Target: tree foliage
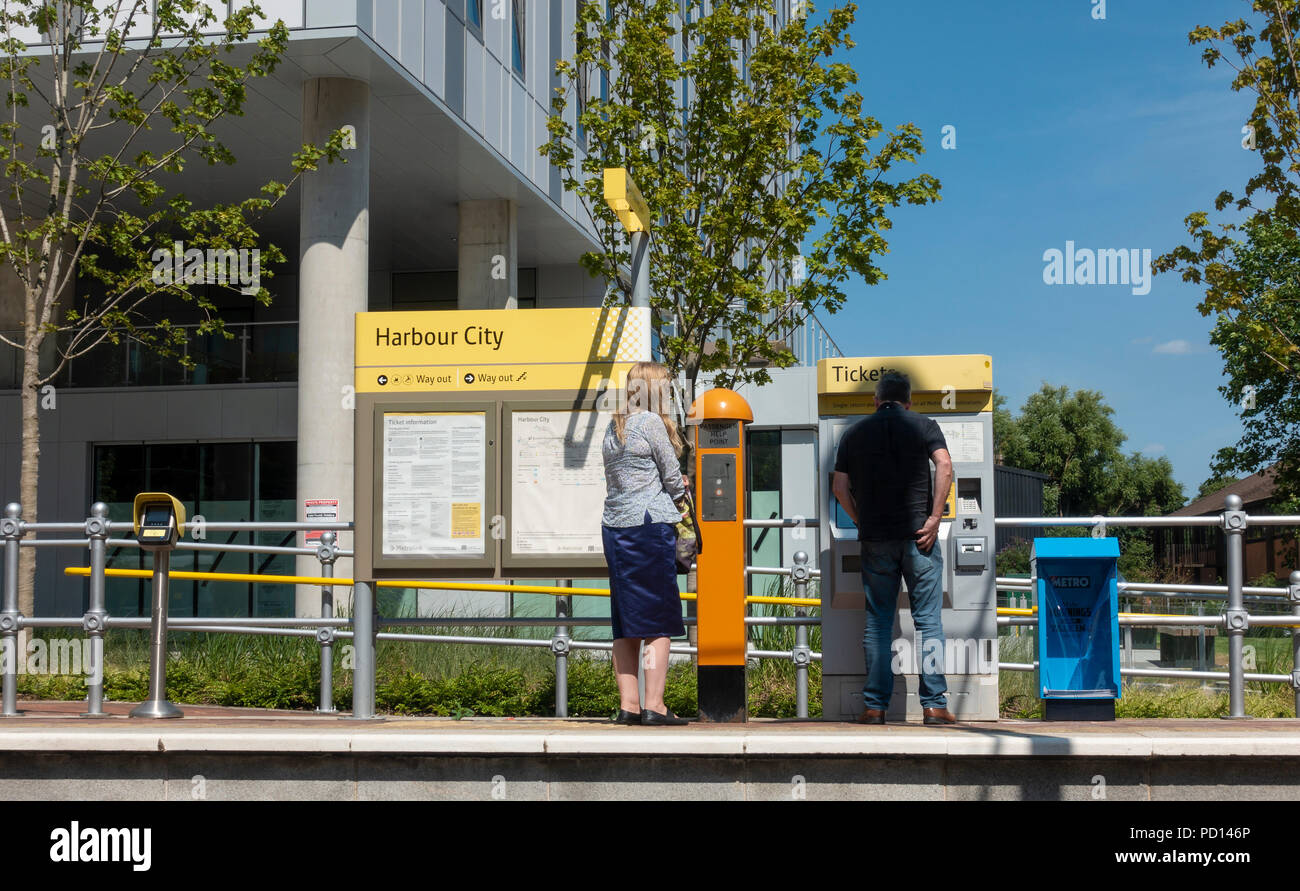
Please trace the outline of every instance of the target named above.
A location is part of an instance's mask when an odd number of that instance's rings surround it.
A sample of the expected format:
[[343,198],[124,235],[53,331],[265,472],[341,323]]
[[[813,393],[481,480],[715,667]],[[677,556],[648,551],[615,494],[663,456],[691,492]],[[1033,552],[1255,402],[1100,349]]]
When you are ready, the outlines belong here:
[[[937,201],[940,183],[927,173],[901,179],[893,169],[924,151],[919,128],[906,123],[890,131],[865,112],[852,67],[831,57],[854,45],[848,33],[857,9],[853,3],[831,9],[815,24],[808,14],[780,25],[773,0],[705,4],[697,0],[608,0],[580,5],[575,58],[559,62],[547,143],[541,148],[592,222],[602,246],[582,258],[588,271],[614,284],[611,302],[630,300],[628,241],[603,198],[602,169],[628,167],[651,209],[651,293],[661,354],[667,364],[694,384],[700,371],[713,373],[721,385],[770,379],[760,365],[789,366],[796,358],[783,340],[820,309],[832,314],[842,306],[851,276],[873,285],[885,277],[877,261],[886,250],[891,208]],[[576,104],[573,124],[565,115]]]
[[[324,146],[306,146],[286,160],[288,181],[266,183],[255,197],[200,207],[175,189],[181,175],[194,165],[232,165],[236,159],[219,137],[221,120],[243,114],[248,82],[272,73],[289,40],[282,21],[259,36],[260,7],[240,4],[228,17],[215,13],[227,5],[196,0],[6,0],[0,8],[0,82],[7,104],[0,126],[0,150],[4,155],[4,194],[0,199],[0,263],[17,281],[22,294],[22,331],[0,339],[23,353],[21,499],[27,521],[36,521],[39,460],[38,389],[57,376],[67,362],[103,344],[129,336],[161,353],[177,353],[188,338],[186,330],[150,315],[153,299],[165,293],[198,306],[205,319],[199,333],[224,330],[209,290],[190,286],[218,277],[201,265],[179,279],[158,276],[159,254],[172,252],[176,242],[208,259],[210,251],[258,250],[267,268],[284,257],[273,245],[262,244],[254,224],[301,175],[340,156],[343,134],[337,134]],[[21,586],[23,611],[30,613],[32,563],[26,559]],[[256,297],[266,304],[271,295],[259,282]]]
[[[1053,479],[1045,491],[1044,512],[1062,516],[1129,515],[1163,515],[1184,505],[1182,486],[1173,479],[1173,468],[1167,457],[1151,458],[1135,452],[1125,456],[1121,448],[1127,437],[1112,419],[1113,411],[1100,392],[1044,386],[1028,397],[1017,418],[997,405],[995,411],[995,445],[1003,464],[1046,474]],[[1000,423],[996,413],[1003,412]]]
[[1239,481],[1239,477],[1220,475],[1215,474],[1211,476],[1201,483],[1196,494],[1192,500],[1199,500],[1222,490],[1232,484]]
[[1255,0],[1250,5],[1253,17],[1226,22],[1219,27],[1199,26],[1188,35],[1190,43],[1203,46],[1202,58],[1209,68],[1222,64],[1232,69],[1231,90],[1252,92],[1256,99],[1247,123],[1242,146],[1258,152],[1260,165],[1239,194],[1224,190],[1213,200],[1222,220],[1213,226],[1206,211],[1191,213],[1184,221],[1191,240],[1156,259],[1156,271],[1178,270],[1184,280],[1205,286],[1205,295],[1198,308],[1203,315],[1217,318],[1211,341],[1221,350],[1229,383],[1220,388],[1225,398],[1240,407],[1246,433],[1237,446],[1223,449],[1215,459],[1215,473],[1253,472],[1280,461],[1279,485],[1284,492],[1300,495],[1300,438],[1295,431],[1300,418],[1300,325],[1295,278],[1296,237],[1300,232],[1300,49],[1300,3],[1295,0]]
[[1300,495],[1300,355],[1294,345],[1300,341],[1300,241],[1289,225],[1276,220],[1269,223],[1251,223],[1244,227],[1246,239],[1229,248],[1226,278],[1231,278],[1237,304],[1219,310],[1210,339],[1223,356],[1226,380],[1219,392],[1236,405],[1245,426],[1240,441],[1217,452],[1213,469],[1217,474],[1248,474],[1277,462],[1280,468],[1276,480],[1281,497]]
[[[1185,499],[1181,485],[1174,480],[1171,462],[1165,457],[1151,458],[1136,452],[1125,455],[1121,448],[1127,437],[1112,419],[1113,411],[1099,391],[1079,390],[1071,393],[1067,387],[1054,388],[1045,383],[1039,391],[1029,396],[1016,418],[995,398],[995,448],[1003,464],[1046,474],[1052,479],[1044,488],[1044,516],[1163,516],[1184,505]],[[1120,571],[1127,580],[1150,581],[1157,577],[1151,529],[1118,526],[1107,533],[1120,539]],[[1023,555],[1017,550],[999,558],[999,567],[1018,567],[1027,560],[1027,545]],[[1043,530],[1047,536],[1089,534],[1082,528],[1057,526]]]

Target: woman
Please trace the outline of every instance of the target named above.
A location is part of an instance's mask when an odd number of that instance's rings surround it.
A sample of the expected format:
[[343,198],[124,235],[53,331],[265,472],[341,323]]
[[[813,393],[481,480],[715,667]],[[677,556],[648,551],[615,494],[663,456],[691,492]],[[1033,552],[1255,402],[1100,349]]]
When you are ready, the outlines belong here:
[[[669,637],[684,635],[675,563],[676,537],[674,526],[681,516],[673,502],[684,496],[686,479],[678,471],[683,444],[671,412],[670,376],[667,368],[656,362],[639,362],[629,370],[624,403],[611,420],[602,445],[607,488],[602,525],[604,553],[609,570],[614,664],[620,696],[620,709],[616,721],[623,724],[674,725],[689,723],[668,710],[663,701],[669,658]],[[638,684],[638,649],[644,640],[645,702],[640,702]]]

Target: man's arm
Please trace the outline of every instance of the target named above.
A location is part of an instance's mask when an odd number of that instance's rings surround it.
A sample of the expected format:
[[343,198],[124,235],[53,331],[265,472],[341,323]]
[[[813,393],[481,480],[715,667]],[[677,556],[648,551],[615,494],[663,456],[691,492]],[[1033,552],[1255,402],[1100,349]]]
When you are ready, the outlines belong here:
[[834,471],[832,481],[832,492],[839,503],[856,526],[858,523],[857,507],[851,492],[848,473]]
[[922,528],[917,531],[917,546],[924,551],[930,550],[936,540],[939,526],[953,478],[952,464],[950,454],[947,449],[940,448],[931,453],[930,459],[934,462],[936,469],[934,499],[930,514]]

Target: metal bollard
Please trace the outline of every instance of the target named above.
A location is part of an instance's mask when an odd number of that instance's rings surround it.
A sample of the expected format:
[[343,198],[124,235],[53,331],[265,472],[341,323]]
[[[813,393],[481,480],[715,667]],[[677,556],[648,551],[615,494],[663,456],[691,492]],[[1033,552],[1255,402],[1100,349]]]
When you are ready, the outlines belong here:
[[21,616],[18,609],[19,543],[22,533],[22,509],[19,503],[9,503],[4,510],[4,517],[0,521],[0,534],[3,538],[5,553],[3,606],[0,610],[0,661],[3,665],[3,705],[0,715],[8,717],[20,714],[17,708],[17,667],[19,658],[25,658],[25,653],[19,653],[19,640],[18,633]]
[[[1197,650],[1197,670],[1203,672],[1208,670],[1207,661],[1207,645],[1206,626],[1200,624],[1197,631],[1198,635]],[[1197,608],[1197,616],[1201,618],[1204,614],[1204,603],[1198,603]]]
[[353,635],[354,654],[352,718],[357,719],[375,719],[376,645],[376,608],[371,583],[356,580],[353,587]]
[[1124,626],[1123,633],[1124,645],[1128,666],[1130,669],[1135,668],[1135,658],[1133,642],[1133,626]]
[[1249,622],[1243,599],[1243,538],[1248,518],[1242,509],[1243,501],[1238,495],[1230,494],[1225,499],[1225,510],[1221,516],[1226,538],[1226,559],[1228,594],[1225,623],[1229,646],[1229,714],[1223,717],[1230,719],[1247,719],[1244,708],[1244,679],[1243,656],[1244,638]]
[[164,718],[179,718],[183,716],[182,710],[166,699],[167,614],[168,608],[170,551],[166,550],[153,551],[154,564],[152,582],[152,599],[149,698],[130,711],[129,717]]
[[[316,634],[320,649],[320,688],[318,713],[336,713],[332,700],[332,648],[335,637],[335,629],[331,627],[321,627]],[[338,550],[336,532],[326,531],[320,535],[320,543],[317,552],[322,577],[333,577]],[[323,585],[321,587],[321,618],[334,618],[332,585]]]
[[[796,670],[796,714],[799,719],[808,719],[808,673],[811,660],[811,651],[808,645],[808,626],[802,623],[795,626],[796,642],[791,654]],[[793,564],[791,575],[794,587],[794,596],[801,599],[806,597],[807,586],[810,575],[808,563],[809,555],[803,551],[797,551],[793,556]],[[807,610],[802,606],[798,606],[795,611],[798,618],[807,617]]]
[[[570,649],[570,640],[569,625],[557,625],[551,640],[551,648],[556,660],[555,676],[556,696],[556,718],[567,718],[568,714],[567,693],[568,695],[567,660]],[[571,595],[556,596],[556,618],[567,618],[571,616]],[[572,580],[557,580],[557,587],[572,587]]]
[[104,664],[104,636],[107,618],[105,588],[106,543],[109,535],[108,504],[97,502],[90,507],[90,515],[85,524],[85,534],[89,539],[90,567],[88,608],[83,618],[83,628],[90,638],[91,665],[88,683],[87,708],[82,717],[102,717],[107,715],[103,710]]
[[[1291,628],[1293,645],[1293,669],[1291,675],[1291,682],[1293,687],[1295,702],[1295,715],[1300,718],[1300,626]],[[1300,571],[1293,571],[1289,579],[1288,596],[1293,606],[1293,614],[1300,622]]]

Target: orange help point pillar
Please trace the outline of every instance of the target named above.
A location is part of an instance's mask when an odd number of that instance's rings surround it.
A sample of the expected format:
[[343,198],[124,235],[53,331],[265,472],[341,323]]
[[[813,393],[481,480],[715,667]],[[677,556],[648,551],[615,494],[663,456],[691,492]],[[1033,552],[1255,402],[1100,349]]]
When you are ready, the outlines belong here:
[[692,418],[700,420],[695,429],[695,476],[702,548],[697,558],[697,588],[698,700],[700,720],[715,722],[743,722],[747,720],[745,597],[744,466],[743,425],[754,421],[750,406],[735,391],[717,388],[703,392],[692,407]]

